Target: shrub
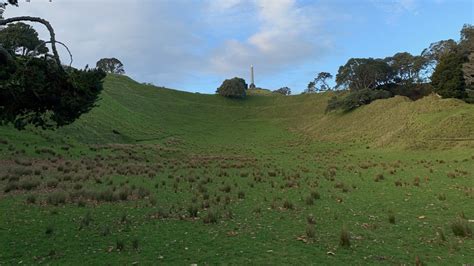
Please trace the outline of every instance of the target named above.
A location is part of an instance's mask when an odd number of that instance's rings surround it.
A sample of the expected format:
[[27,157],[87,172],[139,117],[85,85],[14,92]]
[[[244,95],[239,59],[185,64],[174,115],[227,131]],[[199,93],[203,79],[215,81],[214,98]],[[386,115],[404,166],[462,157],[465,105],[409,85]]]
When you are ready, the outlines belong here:
[[458,218],[451,224],[451,228],[455,236],[466,237],[468,237],[472,235],[472,231],[469,225],[465,219],[459,218]]
[[238,198],[240,199],[244,199],[245,197],[245,192],[243,191],[239,191],[238,194]]
[[245,98],[246,94],[246,90],[248,89],[248,85],[246,84],[245,80],[241,78],[236,77],[232,79],[226,79],[222,84],[217,90],[216,92],[220,95],[225,97],[234,98]]
[[335,110],[340,109],[345,112],[348,112],[357,108],[364,105],[368,104],[378,99],[386,99],[392,97],[392,93],[384,90],[372,89],[361,89],[363,90],[354,91],[350,93],[346,96],[342,98],[333,97],[329,100],[327,105],[326,112],[334,111]]

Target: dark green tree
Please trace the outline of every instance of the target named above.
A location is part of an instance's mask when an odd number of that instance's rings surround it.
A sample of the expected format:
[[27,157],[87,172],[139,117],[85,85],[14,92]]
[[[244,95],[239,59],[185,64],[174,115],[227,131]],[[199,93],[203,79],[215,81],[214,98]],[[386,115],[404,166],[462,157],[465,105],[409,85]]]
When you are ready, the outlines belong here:
[[442,57],[433,74],[431,78],[431,82],[434,88],[434,91],[440,95],[444,98],[452,98],[465,99],[467,96],[466,85],[462,69],[462,65],[467,61],[467,57],[459,53],[450,53]]
[[246,83],[244,79],[236,77],[235,77],[231,79],[226,79],[222,84],[217,90],[216,92],[220,95],[225,97],[234,98],[245,98],[246,96],[246,90],[248,89],[248,85]]
[[385,84],[391,81],[393,77],[392,69],[384,60],[371,58],[351,58],[345,65],[340,67],[336,76],[337,88],[345,88],[357,91],[366,88],[372,89]]
[[316,83],[314,81],[310,81],[307,86],[307,87],[303,92],[303,94],[310,93],[315,93],[316,91]]
[[[24,129],[28,124],[45,128],[52,128],[66,125],[71,123],[90,110],[95,104],[102,89],[102,84],[105,74],[102,70],[78,70],[70,67],[64,70],[56,48],[56,43],[63,44],[56,41],[54,30],[49,22],[41,18],[35,17],[23,16],[4,19],[0,17],[0,27],[22,21],[36,22],[44,25],[49,30],[52,55],[46,53],[38,58],[38,54],[25,52],[25,56],[11,53],[0,45],[0,124],[7,124],[12,123],[17,129]],[[18,5],[17,1],[9,0],[9,4]],[[6,6],[4,4],[0,6],[0,10]]]
[[316,91],[320,91],[321,92],[331,90],[331,88],[328,84],[327,81],[328,79],[332,79],[333,77],[330,73],[326,72],[321,72],[320,71],[314,80]]
[[34,28],[22,22],[19,22],[14,24],[10,24],[4,29],[0,31],[0,44],[6,49],[14,53],[24,56],[34,51],[35,55],[40,54],[44,54],[48,52],[48,48],[44,45],[41,44],[45,43],[39,39],[38,34]]
[[121,61],[116,58],[102,58],[96,63],[96,67],[100,69],[101,69],[107,73],[116,74],[125,74],[124,66],[123,65]]
[[393,73],[393,82],[399,84],[404,85],[408,85],[414,83],[419,83],[423,80],[420,74],[427,64],[428,60],[421,56],[414,56],[409,53],[405,52],[401,52],[394,55],[395,56],[385,58],[385,60],[392,69]]
[[430,46],[422,51],[421,55],[426,61],[427,70],[430,74],[435,69],[441,58],[445,55],[456,51],[457,47],[457,42],[451,39],[450,39],[448,40],[444,40],[440,41],[430,44]]

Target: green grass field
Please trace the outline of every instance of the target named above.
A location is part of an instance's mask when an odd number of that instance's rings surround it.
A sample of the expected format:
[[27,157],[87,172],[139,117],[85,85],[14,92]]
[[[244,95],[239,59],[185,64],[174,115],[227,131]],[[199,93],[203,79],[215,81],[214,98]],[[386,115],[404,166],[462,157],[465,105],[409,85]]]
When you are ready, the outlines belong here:
[[474,215],[474,106],[453,100],[443,100],[430,96],[416,102],[399,97],[377,101],[347,114],[323,112],[332,93],[294,96],[251,95],[245,100],[231,100],[212,95],[193,94],[141,85],[126,77],[108,76],[99,106],[72,125],[53,131],[34,129],[17,131],[10,127],[0,127],[0,264],[180,264],[364,264],[414,264],[418,261],[430,265],[474,264],[473,220]]

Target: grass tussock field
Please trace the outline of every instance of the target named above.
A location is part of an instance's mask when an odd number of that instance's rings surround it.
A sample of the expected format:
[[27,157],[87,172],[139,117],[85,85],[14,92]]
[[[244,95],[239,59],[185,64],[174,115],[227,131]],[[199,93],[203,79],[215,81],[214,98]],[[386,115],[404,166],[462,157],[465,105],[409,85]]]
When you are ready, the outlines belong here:
[[250,96],[245,101],[231,100],[212,95],[194,94],[141,85],[126,77],[108,76],[99,106],[73,125],[53,131],[34,129],[17,131],[9,127],[0,127],[0,264],[130,264],[135,262],[149,264],[308,264],[312,263],[335,264],[468,264],[474,262],[473,222],[474,215],[474,106],[453,100],[442,100],[433,95],[414,102],[401,97],[378,101],[349,113],[324,113],[330,94],[283,96]]

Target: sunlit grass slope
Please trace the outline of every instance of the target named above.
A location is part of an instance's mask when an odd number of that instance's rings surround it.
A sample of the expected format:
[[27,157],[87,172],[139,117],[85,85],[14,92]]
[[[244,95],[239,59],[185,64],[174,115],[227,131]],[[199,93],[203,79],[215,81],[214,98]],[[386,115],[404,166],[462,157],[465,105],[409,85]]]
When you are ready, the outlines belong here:
[[251,95],[245,100],[232,100],[213,95],[196,94],[142,85],[125,76],[109,76],[105,82],[105,88],[97,107],[83,117],[75,124],[55,131],[42,132],[38,130],[30,130],[20,133],[8,127],[0,128],[0,133],[8,137],[41,139],[43,135],[56,140],[68,137],[75,141],[90,143],[120,143],[159,142],[174,138],[190,143],[203,144],[236,143],[278,139],[286,137],[287,132],[291,131],[301,133],[319,140],[368,144],[376,147],[421,148],[448,147],[457,146],[474,147],[474,105],[469,105],[457,100],[447,99],[440,99],[435,96],[430,96],[415,102],[403,97],[380,100],[349,113],[335,113],[325,114],[326,102],[333,94],[301,95],[284,97],[277,95],[266,97]]

